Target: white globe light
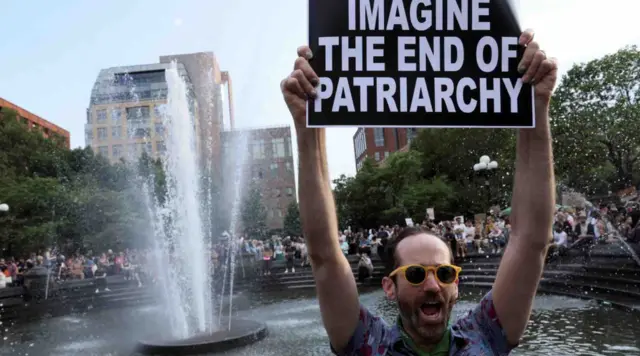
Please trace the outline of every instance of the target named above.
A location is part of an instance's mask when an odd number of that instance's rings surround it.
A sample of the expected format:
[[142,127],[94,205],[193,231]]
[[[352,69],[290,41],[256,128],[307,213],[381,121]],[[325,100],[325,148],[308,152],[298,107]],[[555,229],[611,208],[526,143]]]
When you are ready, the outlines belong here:
[[488,167],[487,163],[479,163],[478,166],[479,166],[479,170],[486,170]]
[[488,164],[490,161],[490,157],[486,155],[482,155],[484,156],[481,156],[479,162],[481,163]]
[[496,161],[491,161],[490,163],[489,161],[488,168],[490,169],[494,169],[498,168],[498,162]]
[[9,210],[9,206],[6,204],[0,204],[0,212],[8,212]]
[[474,164],[473,169],[475,171],[479,171],[480,169],[480,164],[476,163],[478,164]]

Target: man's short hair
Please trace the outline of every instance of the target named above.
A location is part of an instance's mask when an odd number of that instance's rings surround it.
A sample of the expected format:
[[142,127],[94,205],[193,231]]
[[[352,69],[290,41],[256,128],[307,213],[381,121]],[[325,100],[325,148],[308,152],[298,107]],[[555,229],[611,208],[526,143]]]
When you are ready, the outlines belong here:
[[[385,274],[388,275],[397,268],[400,267],[396,254],[396,250],[399,243],[403,240],[409,237],[421,234],[426,234],[439,240],[441,239],[435,235],[430,231],[417,227],[413,226],[404,228],[393,238],[389,240],[385,249]],[[453,254],[450,253],[451,264],[454,264],[454,259]],[[441,240],[445,245],[447,244]]]

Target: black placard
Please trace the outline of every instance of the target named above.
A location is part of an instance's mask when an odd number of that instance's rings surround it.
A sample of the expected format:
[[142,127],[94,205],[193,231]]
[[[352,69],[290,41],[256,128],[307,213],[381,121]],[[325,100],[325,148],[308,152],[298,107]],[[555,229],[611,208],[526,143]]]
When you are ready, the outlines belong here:
[[309,44],[314,54],[311,65],[320,78],[317,99],[309,101],[307,113],[307,124],[311,127],[345,126],[374,127],[462,127],[509,128],[534,127],[533,86],[523,83],[517,68],[525,49],[517,43],[521,32],[511,0],[309,0]]

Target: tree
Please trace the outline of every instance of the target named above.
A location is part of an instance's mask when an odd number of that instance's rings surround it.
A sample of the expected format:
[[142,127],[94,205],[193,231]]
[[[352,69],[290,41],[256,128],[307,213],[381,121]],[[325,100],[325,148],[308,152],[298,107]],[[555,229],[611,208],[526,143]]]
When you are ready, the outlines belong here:
[[268,230],[266,223],[267,211],[262,202],[262,195],[260,190],[257,186],[253,186],[248,191],[241,209],[241,219],[244,232],[249,239],[261,239],[265,238]]
[[564,76],[554,95],[550,110],[551,118],[551,127],[554,140],[554,155],[557,179],[570,188],[589,194],[604,194],[638,184],[640,179],[639,171],[640,143],[637,138],[637,134],[640,130],[640,106],[638,100],[640,93],[640,51],[635,46],[622,49],[617,52],[586,63],[575,65]]
[[288,205],[286,214],[284,218],[284,231],[285,235],[290,236],[301,236],[302,234],[300,218],[300,214],[298,204],[296,201],[293,201]]

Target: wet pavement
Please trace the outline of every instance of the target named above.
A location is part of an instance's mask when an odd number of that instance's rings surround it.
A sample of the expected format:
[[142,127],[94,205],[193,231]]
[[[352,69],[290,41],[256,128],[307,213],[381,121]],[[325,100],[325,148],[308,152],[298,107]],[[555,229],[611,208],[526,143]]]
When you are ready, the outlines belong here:
[[[163,309],[153,306],[105,310],[87,314],[48,319],[33,324],[4,328],[4,343],[0,351],[0,355],[95,355],[106,356],[133,355],[137,340],[168,333],[168,326],[162,322]],[[633,313],[587,301],[551,296],[540,296],[536,301],[532,318],[521,346],[511,354],[519,355],[640,355],[640,313]],[[222,354],[227,356],[246,355],[276,356],[289,355],[330,355],[327,338],[321,322],[317,301],[304,295],[290,296],[289,300],[261,298],[259,305],[250,309],[237,312],[238,317],[251,318],[265,322],[269,329],[269,336],[264,340],[252,345]],[[362,294],[362,303],[383,315],[386,320],[395,320],[395,306],[384,299],[381,291]],[[474,306],[477,296],[467,296],[457,304],[454,310],[456,317],[463,315]]]

